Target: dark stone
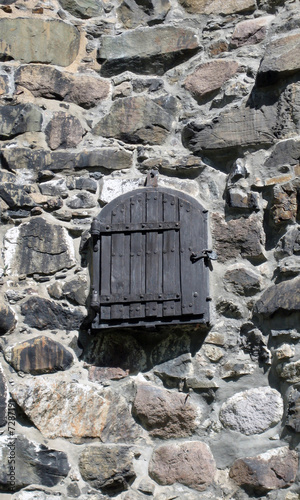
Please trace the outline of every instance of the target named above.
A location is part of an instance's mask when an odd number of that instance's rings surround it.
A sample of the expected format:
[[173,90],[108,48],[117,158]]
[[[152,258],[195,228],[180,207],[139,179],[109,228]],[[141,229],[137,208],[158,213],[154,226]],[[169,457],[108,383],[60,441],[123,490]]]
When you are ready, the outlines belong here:
[[4,354],[6,361],[8,361],[15,370],[33,374],[52,373],[61,370],[65,370],[69,368],[73,362],[73,355],[59,343],[46,336],[40,336],[5,349]]
[[6,304],[1,304],[0,307],[0,335],[3,335],[11,332],[14,328],[16,323],[16,319],[14,313],[11,308],[5,305]]
[[[41,217],[32,218],[28,223],[21,224],[18,229],[18,235],[13,260],[14,272],[21,274],[31,275],[35,273],[46,274],[51,274],[65,268],[70,268],[74,266],[75,262],[73,257],[68,234],[65,228],[54,224],[49,224],[46,220]],[[9,231],[5,237],[9,240]],[[11,252],[11,246],[9,252]]]
[[18,490],[32,484],[37,484],[50,487],[57,485],[63,479],[67,476],[70,468],[68,463],[67,456],[64,452],[54,450],[42,445],[29,440],[23,436],[17,435],[12,437],[6,436],[1,438],[0,447],[2,459],[0,465],[0,489],[7,490],[10,486],[10,467],[9,463],[10,459],[11,449],[15,449],[15,483],[12,490]]
[[106,137],[114,137],[128,143],[162,144],[170,133],[172,122],[172,117],[161,107],[146,96],[138,96],[119,99],[114,102],[109,113],[94,127],[93,133],[99,135]]
[[125,378],[129,376],[129,370],[124,370],[120,368],[108,367],[102,367],[90,366],[88,369],[88,377],[90,381],[103,383],[104,381],[111,380],[120,380]]
[[285,235],[280,239],[275,249],[274,255],[277,260],[286,257],[294,255],[300,255],[300,226],[297,225],[289,228]]
[[50,167],[53,172],[67,170],[73,171],[88,168],[104,168],[108,170],[118,170],[130,168],[132,165],[132,153],[124,150],[111,147],[113,148],[101,148],[89,151],[83,151],[79,153],[60,151],[53,152],[42,150],[34,150],[23,148],[10,148],[1,150],[1,159],[2,165],[13,170],[22,169],[30,169],[31,172],[39,172],[43,170],[48,171]]
[[300,310],[300,296],[299,292],[300,282],[300,277],[273,285],[267,289],[256,303],[254,307],[254,312],[261,315],[268,317],[272,316],[276,312],[292,313]]
[[126,446],[110,445],[86,447],[80,456],[79,461],[80,472],[84,480],[88,482],[93,488],[100,490],[105,493],[112,494],[116,494],[128,489],[129,485],[133,482],[136,476],[133,466],[133,452],[130,447]]
[[88,286],[86,278],[79,276],[72,280],[65,283],[62,288],[62,295],[67,298],[70,302],[84,306],[86,303],[88,291]]
[[296,388],[292,388],[288,399],[288,407],[287,412],[286,425],[292,429],[296,432],[300,432],[300,392]]
[[25,316],[24,321],[28,326],[42,330],[49,329],[78,330],[84,318],[83,314],[80,311],[62,307],[62,306],[52,301],[34,296],[28,299],[21,307],[21,313]]
[[145,79],[139,78],[137,78],[132,81],[132,85],[133,91],[138,93],[147,90],[150,92],[154,92],[159,90],[163,88],[164,84],[163,80],[159,78],[149,78]]
[[85,19],[98,16],[103,15],[104,11],[102,2],[97,0],[60,0],[60,3],[64,9],[71,13],[73,16]]
[[12,183],[2,183],[0,186],[0,196],[5,202],[9,207],[13,209],[22,207],[22,209],[31,208],[37,205],[29,194],[23,188],[16,185]]
[[[18,104],[14,105],[5,105],[0,107],[0,139],[6,139],[28,132],[37,132],[41,131],[42,121],[42,114],[39,108],[31,104]],[[0,18],[0,25],[2,20]]]
[[80,177],[76,179],[76,183],[75,185],[76,189],[90,191],[88,192],[96,193],[98,184],[97,183],[95,180],[89,177]]
[[79,119],[69,114],[62,112],[54,113],[52,120],[48,124],[45,130],[45,133],[48,145],[50,149],[55,150],[59,148],[74,148],[78,145],[82,138],[84,134],[84,130],[81,125]]
[[[69,66],[74,60],[78,54],[80,38],[80,34],[77,28],[71,24],[55,19],[43,19],[35,17],[19,17],[17,18],[4,18],[0,19],[0,28],[2,43],[1,42],[0,60],[14,59],[25,63],[34,62],[64,66]],[[61,49],[65,46],[65,50]]]
[[0,365],[0,427],[4,427],[6,425],[7,421],[8,397],[8,390],[6,380],[2,370],[2,367]]
[[140,74],[151,74],[162,75],[169,69],[181,63],[189,58],[199,50],[199,44],[197,39],[196,32],[188,28],[179,28],[171,26],[164,26],[145,29],[141,28],[125,32],[117,36],[103,35],[101,39],[101,46],[98,52],[98,61],[102,64],[100,73],[104,76],[110,76],[118,74],[124,71],[130,71]]
[[22,65],[16,72],[15,78],[17,84],[31,91],[35,97],[41,97],[72,102],[88,109],[98,104],[104,99],[108,97],[110,87],[109,82],[101,78],[85,74],[75,75],[60,71],[56,68],[49,66],[36,64],[34,65]]
[[147,430],[151,436],[165,439],[183,437],[191,435],[196,427],[196,410],[186,398],[186,394],[168,391],[159,387],[148,384],[138,385],[136,396],[133,405],[133,413]]
[[267,347],[266,342],[261,332],[251,324],[245,324],[241,329],[241,346],[244,352],[248,353],[253,361],[257,361],[266,363],[270,363],[271,354]]
[[226,222],[217,214],[213,214],[212,219],[213,225],[212,229],[213,235],[215,241],[214,248],[217,253],[219,262],[225,262],[230,259],[234,259],[240,255],[244,258],[250,259],[250,261],[261,262],[265,260],[263,245],[265,237],[260,219],[255,216],[250,216],[249,218],[241,217],[237,219],[232,219]]
[[273,449],[255,457],[247,457],[236,460],[230,470],[230,477],[240,486],[241,486],[251,493],[265,494],[269,491],[288,487],[295,481],[298,465],[298,455],[296,451],[287,449],[287,447]]
[[143,25],[154,25],[163,22],[167,14],[170,9],[171,5],[169,0],[158,0],[154,1],[150,0],[124,0],[118,8],[117,10],[118,16],[125,28],[131,29]]
[[109,368],[120,368],[131,373],[133,373],[145,370],[146,366],[146,355],[144,351],[133,336],[126,334],[126,336],[116,333],[106,333],[104,334],[100,334],[93,338],[85,354],[84,359],[89,363],[97,366]]
[[236,265],[234,269],[230,269],[225,273],[224,278],[225,286],[228,291],[232,291],[239,295],[251,296],[259,292],[261,288],[261,277],[255,272],[240,265]]

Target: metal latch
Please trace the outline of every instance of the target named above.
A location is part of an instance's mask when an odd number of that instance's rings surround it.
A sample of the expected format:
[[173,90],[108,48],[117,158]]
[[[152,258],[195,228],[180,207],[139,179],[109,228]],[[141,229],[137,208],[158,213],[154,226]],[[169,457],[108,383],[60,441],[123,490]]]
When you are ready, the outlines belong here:
[[217,260],[217,255],[215,251],[206,249],[207,250],[203,250],[201,255],[198,254],[194,252],[192,252],[190,259],[192,262],[193,263],[203,258],[204,259],[208,261],[208,262],[212,260]]

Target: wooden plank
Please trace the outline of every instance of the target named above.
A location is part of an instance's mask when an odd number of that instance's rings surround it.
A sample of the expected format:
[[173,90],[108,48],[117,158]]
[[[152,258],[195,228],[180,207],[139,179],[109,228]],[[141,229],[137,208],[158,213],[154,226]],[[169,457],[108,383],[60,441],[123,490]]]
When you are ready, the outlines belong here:
[[[145,292],[145,236],[140,232],[130,234],[130,295],[140,297],[141,301],[144,296]],[[144,222],[145,214],[145,192],[136,196],[132,196],[130,199],[130,218],[131,224],[136,224]],[[131,307],[130,314],[130,318],[137,318],[145,316],[145,304],[141,303]]]
[[[145,268],[146,276],[146,293],[162,293],[162,235],[157,232],[150,232],[145,235],[146,239],[146,270]],[[146,197],[146,222],[155,222],[162,219],[160,219],[162,211],[162,195],[155,190],[147,190]],[[147,302],[145,310],[147,316],[155,316],[162,317],[162,305],[155,302]]]
[[[180,295],[180,285],[178,260],[176,257],[176,249],[178,255],[178,245],[179,233],[175,231],[175,227],[179,228],[179,225],[175,226],[175,221],[178,222],[177,201],[176,197],[170,195],[164,192],[163,197],[163,218],[165,222],[173,221],[174,225],[174,229],[171,231],[163,231],[163,274],[163,295],[171,293]],[[163,316],[172,316],[176,315],[177,304],[174,300],[172,301],[165,301],[163,304]]]
[[[111,289],[110,285],[111,281],[111,235],[102,235],[101,233],[100,240],[101,247],[100,268],[100,294],[109,295],[111,294]],[[110,319],[110,307],[105,306],[104,308],[101,303],[100,308],[100,322],[102,318],[106,320]]]
[[[125,278],[125,271],[124,267],[125,261],[125,248],[124,233],[113,233],[111,237],[112,241],[111,248],[111,294],[114,295],[118,293],[124,294]],[[123,202],[112,211],[112,223],[125,223],[125,205]],[[119,305],[111,304],[111,319],[123,319],[123,305],[117,304]]]
[[201,254],[203,247],[203,240],[201,239],[202,219],[202,213],[194,207],[188,202],[180,200],[179,207],[181,225],[180,236],[180,249],[181,271],[182,308],[182,315],[203,314],[204,309],[203,304],[202,290],[203,284],[203,267],[204,263],[202,259],[192,262],[191,257],[192,253]]

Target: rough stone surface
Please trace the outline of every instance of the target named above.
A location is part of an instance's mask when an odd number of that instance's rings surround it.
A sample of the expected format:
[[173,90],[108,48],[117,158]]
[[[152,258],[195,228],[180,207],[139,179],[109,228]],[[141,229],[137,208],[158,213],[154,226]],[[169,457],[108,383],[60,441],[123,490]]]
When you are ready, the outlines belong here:
[[51,150],[55,150],[59,148],[74,148],[78,145],[82,138],[84,131],[78,118],[66,113],[60,112],[55,113],[52,119],[47,126],[45,130],[48,145]]
[[296,225],[288,229],[284,236],[280,239],[277,245],[276,245],[274,254],[277,260],[282,258],[294,255],[300,255],[300,226]]
[[129,370],[130,373],[134,373],[145,369],[147,365],[146,355],[143,349],[136,339],[132,336],[115,333],[107,333],[105,334],[100,334],[95,337],[86,351],[85,360],[93,365],[105,368],[120,368],[124,370]]
[[300,395],[298,390],[296,389],[292,389],[288,399],[288,407],[287,412],[286,425],[291,428],[296,432],[300,432]]
[[12,309],[8,306],[4,304],[0,304],[0,335],[3,335],[9,333],[13,331],[16,324],[16,320],[15,315]]
[[265,238],[262,226],[260,220],[256,217],[242,218],[229,220],[227,223],[220,218],[216,213],[212,216],[213,226],[212,230],[215,241],[215,248],[218,258],[221,262],[234,258],[240,255],[244,258],[259,262],[264,260],[264,254],[263,245]]
[[282,77],[299,71],[300,38],[299,33],[292,33],[277,37],[271,40],[269,44],[267,45],[265,54],[260,65],[257,76],[257,84],[261,86],[271,85],[277,82]]
[[199,100],[214,91],[217,90],[229,79],[237,72],[239,66],[237,62],[232,60],[219,60],[210,61],[199,66],[191,75],[186,78],[184,85],[187,90],[192,94],[195,99]]
[[300,362],[298,359],[298,361],[281,364],[277,366],[276,370],[280,378],[285,380],[286,382],[296,384],[300,382]]
[[36,65],[23,65],[16,71],[16,82],[20,87],[24,87],[29,90],[36,97],[42,97],[50,99],[58,99],[75,103],[85,108],[90,108],[98,104],[104,99],[108,97],[109,90],[110,86],[108,81],[100,78],[97,78],[93,75],[65,73],[51,66],[35,64]]
[[255,0],[230,0],[225,3],[220,0],[180,0],[180,2],[185,9],[189,12],[195,14],[219,14],[228,15],[236,13],[240,13],[244,11],[252,11],[256,6]]
[[191,434],[195,430],[196,424],[196,410],[190,402],[186,400],[186,395],[174,392],[167,391],[151,385],[145,384],[138,386],[136,396],[133,405],[133,413],[152,436],[165,439],[177,437],[184,437]]
[[[100,438],[104,442],[129,442],[138,437],[137,426],[131,416],[122,396],[117,397],[111,393],[90,385],[73,382],[68,382],[61,378],[53,376],[49,379],[46,375],[32,380],[28,379],[17,387],[13,388],[12,393],[13,398],[43,435],[49,438],[61,437],[70,438],[78,442],[83,438]],[[34,393],[34,398],[30,397]],[[68,405],[64,404],[68,400]]]
[[236,460],[230,470],[230,477],[239,485],[249,489],[257,493],[264,494],[269,491],[284,488],[290,486],[294,481],[296,476],[298,465],[298,457],[296,452],[285,447],[273,449],[255,457],[249,457]]
[[50,373],[60,370],[65,370],[71,366],[73,362],[73,357],[71,353],[59,343],[46,336],[40,336],[5,349],[4,354],[5,358],[16,371],[21,371],[25,373],[37,374]]
[[149,474],[156,482],[162,485],[170,485],[178,482],[199,491],[204,491],[209,487],[213,480],[216,471],[214,459],[208,445],[199,441],[191,441],[178,444],[170,444],[161,446],[156,449],[153,454],[149,466]]
[[129,370],[124,370],[120,368],[108,367],[100,367],[92,366],[88,368],[88,377],[90,381],[95,382],[99,382],[101,383],[107,380],[120,380],[129,376]]
[[133,482],[136,477],[133,465],[133,451],[130,447],[124,446],[112,446],[103,445],[101,446],[86,447],[80,456],[79,465],[81,474],[84,480],[88,482],[93,488],[103,491],[105,493],[114,494],[128,489],[129,485]]
[[50,274],[58,271],[64,268],[71,268],[75,264],[71,238],[69,236],[65,228],[55,224],[51,225],[43,217],[36,217],[16,228],[7,231],[5,237],[6,249],[5,254],[7,269],[13,274],[22,274],[31,275],[35,273],[46,274]]
[[121,20],[125,28],[130,29],[143,25],[153,25],[163,22],[167,14],[171,7],[171,4],[169,0],[152,0],[148,1],[124,0],[118,8],[117,11],[119,19]]
[[85,19],[103,14],[103,5],[101,1],[93,0],[60,0],[60,3],[64,9],[71,13],[73,16]]
[[84,318],[83,314],[80,311],[69,308],[65,308],[51,300],[44,299],[40,297],[33,296],[21,305],[21,311],[24,316],[24,321],[29,327],[40,329],[38,330],[54,329],[77,330],[80,326]]
[[98,53],[98,60],[103,63],[101,69],[102,75],[107,76],[120,73],[125,70],[129,70],[141,74],[156,74],[161,75],[170,68],[181,63],[195,53],[198,49],[199,45],[195,31],[185,28],[179,28],[171,26],[165,26],[163,27],[154,27],[145,31],[143,28],[125,32],[117,36],[103,36],[101,48]]
[[[66,454],[29,440],[23,436],[19,435],[14,435],[14,437],[4,436],[0,437],[1,462],[0,469],[0,489],[5,490],[12,485],[12,490],[18,490],[33,483],[34,484],[51,487],[56,485],[67,476],[70,468]],[[15,479],[14,484],[10,482],[11,477],[10,472],[10,464],[12,464],[12,454],[11,449],[15,449],[15,461],[13,466],[15,467]]]
[[160,144],[165,141],[171,129],[172,120],[168,113],[150,99],[144,96],[136,96],[117,100],[113,105],[109,114],[100,121],[94,128],[93,132],[98,135],[102,135],[105,137],[114,137],[130,143],[139,143]]
[[4,427],[7,423],[7,419],[8,399],[8,390],[6,381],[2,368],[2,366],[0,366],[0,427]]
[[273,16],[265,16],[267,17],[262,17],[245,21],[238,23],[234,30],[231,40],[231,46],[234,48],[240,47],[244,45],[251,45],[259,43],[265,38],[267,28],[270,23],[274,18]]
[[260,275],[253,271],[241,265],[238,265],[231,269],[230,269],[225,273],[224,278],[225,285],[228,291],[233,291],[234,293],[249,296],[253,295],[257,293],[261,290],[261,279]]
[[254,310],[257,314],[261,314],[265,316],[272,316],[274,313],[279,312],[291,313],[300,310],[299,288],[300,284],[300,278],[294,278],[294,279],[276,284],[269,287],[262,295],[260,299],[256,302]]
[[260,388],[250,389],[232,396],[228,401],[223,404],[220,413],[220,419],[225,427],[242,433],[246,435],[252,435],[262,433],[279,422],[283,414],[283,402],[279,392],[266,386]]
[[[77,55],[79,48],[79,32],[77,28],[60,20],[54,19],[24,18],[20,17],[15,19],[3,18],[0,21],[1,40],[0,55],[3,61],[3,57],[18,60],[24,63],[36,62],[40,63],[55,64],[61,66],[67,66],[73,62]],[[67,47],[66,51],[61,49],[62,46]],[[22,43],[17,42],[22,39]]]
[[291,222],[296,222],[297,212],[297,190],[291,181],[290,183],[279,185],[275,185],[273,191],[273,197],[271,209],[271,215],[275,225],[284,224]]
[[[38,107],[31,104],[17,104],[13,106],[5,105],[0,107],[0,135],[1,139],[6,139],[28,132],[38,132],[41,130],[42,122],[42,114]],[[1,25],[1,19],[0,21],[0,27]]]

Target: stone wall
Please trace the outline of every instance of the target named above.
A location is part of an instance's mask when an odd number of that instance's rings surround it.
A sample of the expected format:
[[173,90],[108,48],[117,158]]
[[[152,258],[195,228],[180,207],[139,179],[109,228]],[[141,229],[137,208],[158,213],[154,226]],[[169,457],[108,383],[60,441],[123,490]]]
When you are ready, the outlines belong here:
[[[300,420],[300,224],[300,2],[294,0],[0,0],[0,147],[1,251],[0,356],[0,498],[19,500],[101,499],[144,500],[248,499],[295,500],[300,498],[298,463]],[[189,193],[209,210],[212,248],[219,254],[210,273],[211,303],[211,324],[205,328],[198,325],[111,330],[89,335],[90,225],[103,206],[119,195],[143,185],[147,173],[154,168],[159,169],[158,184]]]

